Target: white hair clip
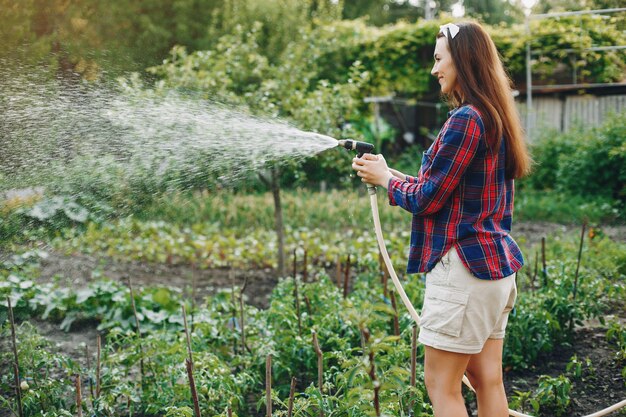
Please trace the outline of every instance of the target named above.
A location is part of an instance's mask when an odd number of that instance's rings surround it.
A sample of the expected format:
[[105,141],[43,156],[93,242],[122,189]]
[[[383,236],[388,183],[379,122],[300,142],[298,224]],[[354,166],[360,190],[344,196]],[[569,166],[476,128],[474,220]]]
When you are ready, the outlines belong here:
[[454,39],[454,38],[458,33],[460,29],[456,24],[452,23],[447,23],[447,24],[440,26],[440,33],[444,33],[444,36],[448,37],[448,32],[445,30],[447,29],[449,30],[451,38]]

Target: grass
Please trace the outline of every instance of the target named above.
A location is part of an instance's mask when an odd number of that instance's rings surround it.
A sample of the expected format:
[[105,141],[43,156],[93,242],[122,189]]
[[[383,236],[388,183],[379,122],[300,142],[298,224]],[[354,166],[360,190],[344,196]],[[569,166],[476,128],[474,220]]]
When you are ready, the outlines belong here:
[[[162,196],[135,217],[144,220],[160,220],[185,225],[189,225],[206,222],[217,223],[224,227],[243,231],[253,225],[258,228],[274,229],[274,211],[271,193],[240,194],[224,191],[214,193],[177,193]],[[368,226],[372,223],[369,199],[364,189],[331,190],[327,192],[320,192],[303,189],[283,190],[281,196],[285,225],[295,229],[300,227],[330,229],[334,230]],[[553,222],[563,224],[579,224],[584,220],[594,224],[614,224],[623,222],[626,214],[613,202],[563,194],[554,191],[544,192],[523,189],[516,192],[515,200],[515,220]],[[402,209],[388,207],[385,189],[378,189],[378,199],[381,221],[385,224],[405,222],[409,228],[410,214]]]

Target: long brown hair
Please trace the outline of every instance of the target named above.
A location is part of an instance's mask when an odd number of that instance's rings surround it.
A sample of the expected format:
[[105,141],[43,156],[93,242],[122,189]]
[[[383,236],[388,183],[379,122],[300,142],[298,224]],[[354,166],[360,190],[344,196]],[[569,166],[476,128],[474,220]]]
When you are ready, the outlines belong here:
[[479,110],[485,127],[487,143],[492,149],[499,149],[503,137],[506,142],[506,178],[519,178],[529,173],[531,168],[531,159],[528,152],[521,123],[512,94],[512,83],[505,70],[496,47],[489,35],[479,24],[472,22],[456,23],[460,30],[453,38],[446,27],[446,34],[439,32],[437,39],[447,35],[448,45],[457,74],[457,87],[449,98],[453,105],[457,106],[465,103],[473,105]]

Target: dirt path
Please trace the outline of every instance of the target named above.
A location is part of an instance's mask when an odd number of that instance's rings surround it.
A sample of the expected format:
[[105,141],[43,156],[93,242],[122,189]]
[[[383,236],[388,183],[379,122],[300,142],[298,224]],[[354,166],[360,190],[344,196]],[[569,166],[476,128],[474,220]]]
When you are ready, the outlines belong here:
[[[276,272],[271,269],[256,270],[196,269],[186,265],[153,264],[135,261],[124,261],[102,257],[80,254],[68,256],[50,251],[48,258],[42,262],[41,280],[47,281],[56,276],[69,286],[79,287],[101,276],[124,281],[130,276],[134,286],[153,285],[166,285],[190,290],[195,276],[196,284],[196,298],[199,302],[207,295],[214,294],[218,289],[231,288],[235,285],[242,286],[246,278],[248,282],[246,290],[247,302],[259,308],[267,308],[269,301],[269,296],[278,279]],[[580,226],[568,226],[551,223],[520,222],[516,224],[514,237],[522,242],[528,247],[539,243],[542,237],[562,234],[578,230]],[[614,240],[626,242],[626,226],[603,227],[603,233]]]
[[[564,373],[571,358],[575,355],[583,364],[580,378],[575,378],[568,374],[573,385],[570,393],[571,403],[569,409],[573,414],[564,415],[580,416],[591,414],[626,399],[626,387],[621,372],[623,364],[618,363],[615,355],[617,348],[606,341],[606,332],[602,327],[594,325],[579,328],[576,332],[571,346],[562,348],[540,357],[538,362],[529,369],[514,371],[505,373],[505,386],[509,400],[515,395],[515,391],[534,391],[538,385],[538,377],[545,374],[555,378]],[[622,410],[610,416],[626,416],[626,409]],[[585,365],[588,358],[592,366]],[[535,413],[527,411],[531,415]]]
[[241,287],[247,278],[248,283],[245,292],[247,303],[260,308],[266,308],[269,304],[269,299],[271,292],[279,279],[272,269],[254,270],[222,269],[198,269],[185,265],[173,265],[145,263],[136,261],[124,261],[103,257],[81,254],[68,256],[50,251],[48,258],[41,262],[41,274],[39,280],[48,281],[55,277],[60,278],[60,283],[75,287],[81,287],[94,280],[104,277],[125,282],[130,276],[134,287],[154,285],[160,285],[181,288],[191,294],[194,277],[196,284],[196,301],[201,302],[207,295],[214,294],[218,289],[231,288],[235,285]]

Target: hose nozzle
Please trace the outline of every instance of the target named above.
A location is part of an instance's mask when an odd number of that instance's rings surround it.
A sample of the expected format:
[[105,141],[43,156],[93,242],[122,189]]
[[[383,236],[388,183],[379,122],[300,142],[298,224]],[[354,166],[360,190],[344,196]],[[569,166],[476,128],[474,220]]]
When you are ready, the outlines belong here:
[[360,157],[365,153],[371,153],[374,149],[374,145],[366,142],[357,141],[349,139],[344,140],[339,140],[339,146],[343,147],[349,150],[357,150],[357,156]]

